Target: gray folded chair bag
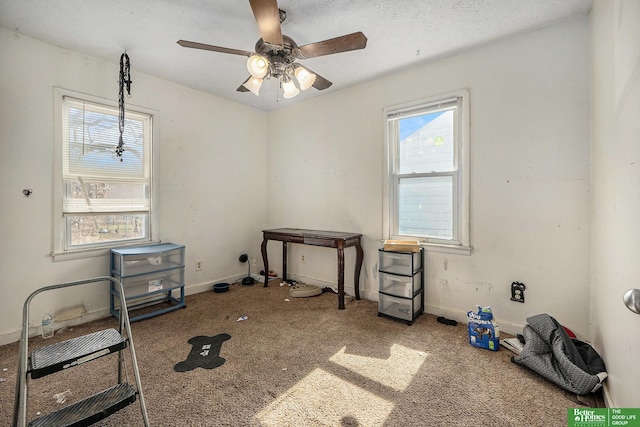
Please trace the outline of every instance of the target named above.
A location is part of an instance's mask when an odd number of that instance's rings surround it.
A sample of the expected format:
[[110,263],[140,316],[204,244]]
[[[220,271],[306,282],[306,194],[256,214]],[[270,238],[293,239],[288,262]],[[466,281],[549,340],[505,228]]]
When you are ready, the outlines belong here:
[[540,314],[529,317],[523,331],[525,342],[524,349],[520,355],[512,357],[512,362],[525,366],[566,390],[579,395],[592,393],[598,390],[607,376],[604,362],[595,350],[588,344],[579,340],[570,338],[564,328],[552,317],[547,314]]

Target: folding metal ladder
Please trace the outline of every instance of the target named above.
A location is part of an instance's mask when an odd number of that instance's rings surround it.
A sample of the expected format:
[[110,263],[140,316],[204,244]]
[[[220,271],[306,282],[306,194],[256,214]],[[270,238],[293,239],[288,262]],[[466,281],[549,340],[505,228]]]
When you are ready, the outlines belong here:
[[[116,278],[104,276],[79,281],[47,286],[33,292],[24,303],[21,341],[20,346],[13,421],[13,427],[36,426],[56,427],[61,426],[86,426],[97,422],[139,400],[144,426],[149,426],[149,422],[138,369],[128,313],[122,285]],[[57,289],[94,283],[98,283],[110,280],[119,290],[121,308],[119,320],[119,331],[111,328],[47,346],[33,351],[29,354],[29,307],[33,298],[40,293]],[[116,352],[118,353],[118,383],[110,388],[53,412],[41,416],[27,423],[28,390],[29,376],[33,379],[41,378],[53,373],[68,369]],[[135,387],[123,380],[124,350],[129,347],[132,367],[135,379]]]

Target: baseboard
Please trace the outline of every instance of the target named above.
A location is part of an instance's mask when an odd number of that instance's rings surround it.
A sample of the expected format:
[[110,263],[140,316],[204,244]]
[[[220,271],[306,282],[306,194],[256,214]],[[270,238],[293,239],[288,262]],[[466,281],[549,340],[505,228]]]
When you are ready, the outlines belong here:
[[618,407],[613,401],[613,400],[610,395],[609,389],[609,385],[608,380],[603,383],[603,397],[604,403],[607,408],[618,408]]
[[[457,310],[438,306],[430,304],[425,304],[425,312],[432,315],[441,316],[452,319],[464,324],[467,324],[467,311]],[[328,287],[337,288],[336,284],[319,279],[299,274],[289,273],[288,278],[296,281],[321,287]],[[496,318],[496,323],[500,328],[501,331],[512,335],[521,334],[525,324],[517,324]],[[371,291],[360,289],[361,298],[373,301],[378,301],[378,290]],[[345,286],[345,293],[348,295],[354,295],[356,290],[351,286]]]
[[247,276],[245,275],[234,275],[218,279],[214,281],[209,281],[195,284],[185,285],[185,295],[191,295],[207,291],[212,291],[214,283],[234,283]]
[[[108,307],[86,313],[81,316],[56,323],[56,331],[66,327],[70,327],[107,317],[111,315]],[[425,304],[425,312],[432,315],[441,316],[458,321],[463,324],[467,324],[467,312],[438,306],[430,304]],[[212,290],[213,284],[223,282],[234,283],[242,279],[245,275],[234,275],[214,281],[209,281],[185,286],[185,295],[191,295]],[[323,288],[328,287],[337,288],[336,284],[315,278],[297,274],[289,274],[289,278],[300,282],[314,285]],[[502,331],[514,335],[522,333],[524,325],[516,324],[497,319],[496,322]],[[19,341],[21,337],[21,330],[17,330],[0,334],[0,345],[6,345]],[[603,385],[603,399],[606,407],[611,408],[617,407],[609,392],[609,384],[605,381]],[[369,292],[361,289],[361,298],[374,301],[378,301],[378,291]],[[36,325],[29,328],[29,337],[40,335],[40,327]],[[351,295],[355,293],[353,287],[345,287],[346,294]]]
[[[316,286],[323,288],[329,287],[337,290],[337,284],[323,280],[299,274],[289,273],[287,275],[290,280],[294,280],[299,282]],[[360,295],[361,299],[365,299],[375,301],[377,301],[377,297],[378,293],[377,290],[373,293],[363,289],[360,289]],[[353,296],[355,295],[355,290],[353,286],[345,286],[345,294]]]
[[[465,311],[457,310],[449,308],[441,307],[430,304],[425,304],[425,311],[426,313],[444,317],[450,319],[455,320],[466,325],[467,321],[467,312]],[[495,317],[495,323],[500,329],[502,331],[511,335],[521,334],[524,328],[524,325],[512,323]]]
[[[62,329],[82,324],[107,317],[111,316],[109,307],[85,313],[81,316],[60,322],[55,322],[54,327],[57,334]],[[0,335],[0,345],[5,345],[20,341],[22,332],[21,330],[8,332]],[[41,333],[39,325],[32,325],[29,329],[28,337],[33,337],[38,335]]]
[[[55,330],[58,331],[63,328],[70,327],[111,316],[109,306],[101,309],[86,313],[86,314],[60,322],[55,322]],[[190,295],[212,290],[213,284],[223,282],[233,283],[245,277],[245,275],[234,275],[211,282],[207,282],[185,286],[185,295]],[[21,329],[0,334],[0,345],[5,345],[20,341],[21,337]],[[32,325],[29,329],[29,337],[33,337],[40,334],[40,325]]]
[[[438,316],[442,316],[466,324],[467,322],[467,313],[464,311],[441,307],[429,304],[425,304],[425,312],[431,314]],[[234,283],[244,277],[244,275],[233,275],[213,281],[209,281],[185,286],[185,295],[191,295],[212,290],[213,284],[223,282]],[[72,326],[110,316],[109,307],[91,312],[78,318],[68,320],[56,325],[60,327]],[[336,289],[337,285],[331,282],[299,274],[288,274],[289,278],[300,282],[318,286],[322,288],[330,287]],[[498,319],[495,321],[502,331],[514,335],[522,333],[524,325],[515,324]],[[20,340],[21,330],[11,331],[0,335],[0,345],[6,345]],[[373,301],[378,301],[378,290],[371,291],[360,289],[361,298]],[[29,337],[34,336],[39,334],[39,326],[31,326],[29,333]],[[345,294],[354,296],[355,292],[353,286],[345,286]],[[605,386],[605,396],[608,396]]]

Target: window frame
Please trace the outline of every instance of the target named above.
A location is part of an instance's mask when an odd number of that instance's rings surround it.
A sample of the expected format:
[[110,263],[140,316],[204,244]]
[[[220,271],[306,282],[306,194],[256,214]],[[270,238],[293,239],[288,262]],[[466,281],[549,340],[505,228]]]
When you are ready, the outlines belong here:
[[[384,108],[383,117],[384,136],[383,175],[383,239],[416,239],[427,250],[470,255],[472,248],[470,244],[469,164],[470,160],[469,139],[470,118],[469,113],[469,89],[462,89],[419,100]],[[457,112],[454,116],[454,172],[440,172],[401,174],[397,172],[399,159],[398,118],[435,112],[439,105],[458,101]],[[453,188],[453,239],[430,238],[422,236],[400,235],[398,220],[398,191],[400,179],[427,177],[436,177],[439,176],[451,176]]]
[[126,105],[125,111],[138,114],[148,115],[150,128],[149,155],[150,160],[149,169],[149,191],[148,236],[144,238],[71,246],[66,243],[71,239],[67,225],[67,219],[64,214],[64,201],[67,189],[63,171],[64,133],[63,117],[64,111],[64,97],[105,107],[118,109],[118,101],[78,92],[54,86],[54,137],[53,176],[52,243],[51,256],[54,261],[58,261],[104,255],[109,253],[111,248],[159,241],[156,228],[157,220],[157,210],[155,205],[157,190],[156,178],[153,165],[157,165],[157,154],[154,148],[154,141],[157,141],[158,125],[158,111],[133,105]]

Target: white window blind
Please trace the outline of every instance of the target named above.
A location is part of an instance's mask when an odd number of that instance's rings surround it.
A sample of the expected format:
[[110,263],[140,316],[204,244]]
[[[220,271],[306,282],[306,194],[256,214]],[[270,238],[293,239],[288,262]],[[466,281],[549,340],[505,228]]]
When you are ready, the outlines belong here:
[[[86,213],[149,212],[149,198],[146,188],[150,183],[150,163],[149,159],[150,147],[150,115],[128,112],[125,116],[125,130],[123,134],[125,149],[122,157],[115,156],[115,148],[119,139],[118,109],[67,97],[63,98],[63,176],[67,189],[63,205],[63,213]],[[94,190],[102,183],[108,183],[111,190],[107,193]],[[104,198],[105,193],[113,196]]]
[[118,108],[111,107],[74,99],[69,97],[64,97],[63,104],[63,174],[65,179],[81,177],[87,179],[113,180],[148,183],[150,179],[150,115],[128,111],[125,116],[125,129],[123,136],[125,151],[121,159],[115,156],[115,147],[119,139]]
[[420,104],[407,109],[401,109],[389,110],[387,113],[387,121],[397,121],[400,119],[413,117],[425,114],[427,112],[436,112],[446,110],[457,106],[461,99],[462,98],[457,97],[441,100],[436,102]]
[[120,137],[118,107],[80,99],[63,95],[60,110],[62,138],[61,144],[62,212],[64,231],[63,249],[70,250],[85,247],[99,247],[125,241],[146,241],[150,239],[151,186],[152,182],[151,138],[152,115],[126,110],[124,123],[123,140],[125,150],[121,158],[114,153]]

